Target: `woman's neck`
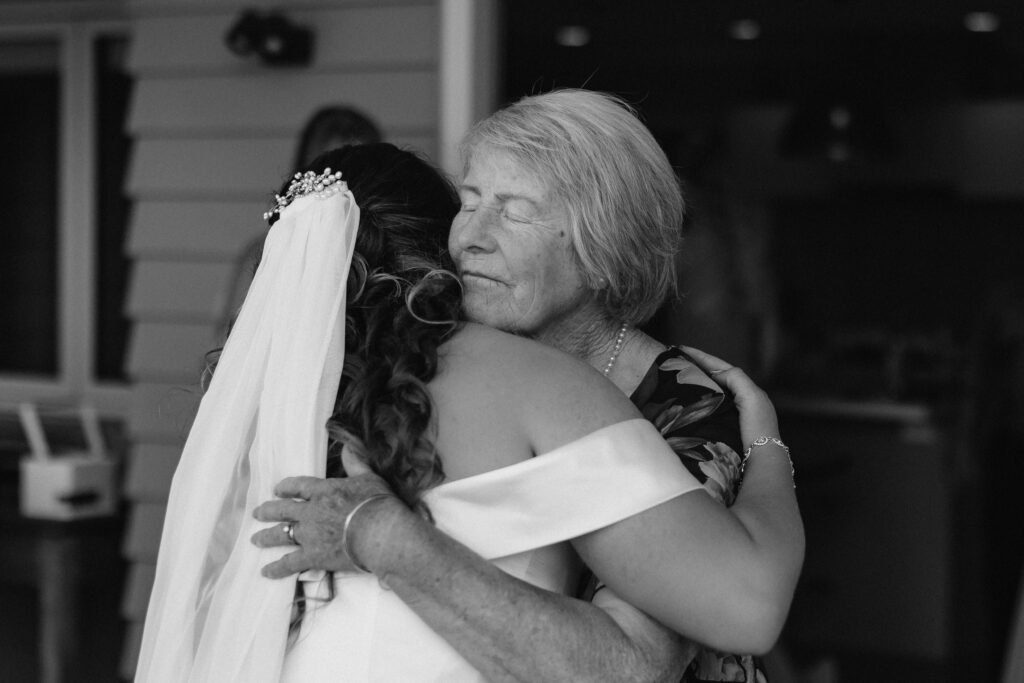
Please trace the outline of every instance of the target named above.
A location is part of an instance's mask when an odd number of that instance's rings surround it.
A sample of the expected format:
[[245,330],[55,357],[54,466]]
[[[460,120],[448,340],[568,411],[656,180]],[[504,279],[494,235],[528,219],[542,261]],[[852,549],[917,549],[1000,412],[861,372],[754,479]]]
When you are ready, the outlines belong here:
[[615,347],[617,337],[621,328],[621,323],[596,314],[563,321],[556,326],[552,326],[536,335],[537,340],[566,352],[590,364],[599,370],[603,370]]
[[552,326],[535,336],[537,340],[566,352],[586,362],[600,372],[604,372],[614,354],[616,358],[607,375],[625,394],[630,395],[640,383],[658,354],[665,350],[665,346],[634,327],[627,327],[616,355],[616,348],[622,322],[594,312],[590,312]]
[[631,396],[643,380],[659,354],[666,350],[666,346],[640,330],[631,327],[627,334],[619,355],[614,365],[607,376],[623,392]]

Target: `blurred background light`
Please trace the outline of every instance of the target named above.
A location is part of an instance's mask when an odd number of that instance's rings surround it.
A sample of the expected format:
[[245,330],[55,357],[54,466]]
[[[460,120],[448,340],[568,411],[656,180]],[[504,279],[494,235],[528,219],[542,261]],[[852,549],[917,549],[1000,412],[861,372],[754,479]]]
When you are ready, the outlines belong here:
[[588,44],[591,39],[591,33],[587,27],[579,25],[568,25],[560,27],[557,31],[555,39],[558,45],[569,47],[582,47]]
[[741,19],[731,23],[729,27],[729,33],[732,38],[738,40],[755,40],[761,35],[761,27],[759,23],[752,19]]
[[964,25],[967,30],[980,33],[993,32],[999,29],[1000,23],[999,16],[991,12],[979,12],[968,12],[964,18]]

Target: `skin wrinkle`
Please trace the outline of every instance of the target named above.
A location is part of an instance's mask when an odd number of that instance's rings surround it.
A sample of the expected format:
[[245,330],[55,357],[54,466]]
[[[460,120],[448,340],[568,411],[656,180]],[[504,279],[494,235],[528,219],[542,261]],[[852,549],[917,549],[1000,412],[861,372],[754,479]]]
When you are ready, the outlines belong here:
[[507,331],[532,336],[579,314],[580,303],[591,304],[579,268],[562,268],[557,265],[571,261],[571,245],[563,227],[568,219],[566,213],[549,195],[536,179],[502,151],[485,148],[474,153],[469,163],[466,180],[460,190],[463,207],[453,223],[449,239],[449,248],[460,274],[477,272],[494,279],[487,281],[471,276],[464,278],[464,306],[468,317]]
[[567,210],[538,180],[537,175],[504,151],[484,146],[473,153],[466,167],[466,176],[459,189],[462,207],[453,223],[448,245],[464,285],[464,307],[467,319],[521,335],[531,337],[584,359],[607,355],[614,344],[614,335],[609,337],[608,330],[619,325],[603,316],[578,264],[569,235]]

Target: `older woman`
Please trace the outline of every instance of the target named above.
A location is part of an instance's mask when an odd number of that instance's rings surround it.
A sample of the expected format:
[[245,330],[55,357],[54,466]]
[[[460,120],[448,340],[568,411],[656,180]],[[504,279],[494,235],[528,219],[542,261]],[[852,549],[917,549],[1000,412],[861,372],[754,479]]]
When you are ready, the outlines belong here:
[[[723,650],[756,654],[770,649],[783,623],[802,560],[803,534],[792,486],[791,462],[780,440],[771,404],[739,371],[708,357],[695,357],[742,400],[743,436],[737,435],[732,405],[684,351],[667,347],[638,330],[672,289],[682,203],[674,173],[649,132],[620,101],[591,91],[562,91],[524,99],[478,124],[465,141],[460,213],[454,221],[448,243],[464,285],[464,310],[469,319],[545,342],[587,361],[633,399],[713,497],[728,504],[747,538],[740,548],[724,541],[730,530],[715,523],[669,529],[656,513],[643,513],[618,524],[590,552],[613,554],[612,548],[633,547],[597,569],[610,588],[598,592],[593,604],[544,591],[508,576],[388,498],[365,502],[379,480],[349,457],[349,480],[325,489],[308,480],[287,480],[276,492],[281,496],[310,498],[309,514],[297,520],[295,536],[300,548],[265,570],[272,577],[312,568],[350,569],[337,550],[336,527],[348,516],[351,547],[360,564],[374,572],[427,623],[491,680],[673,680],[690,664],[689,674],[715,680],[755,680],[750,657],[721,655],[680,640],[675,633]],[[705,520],[704,497],[691,494],[677,499],[683,516]],[[265,521],[285,519],[272,503],[259,511]],[[267,534],[259,543],[281,543],[280,538]]]

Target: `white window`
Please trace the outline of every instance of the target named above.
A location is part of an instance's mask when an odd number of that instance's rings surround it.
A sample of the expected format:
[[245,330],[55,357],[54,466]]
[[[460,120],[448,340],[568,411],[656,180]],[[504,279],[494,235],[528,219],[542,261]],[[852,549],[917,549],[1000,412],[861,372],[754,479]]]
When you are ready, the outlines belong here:
[[132,82],[126,71],[127,35],[124,24],[91,17],[86,20],[54,20],[19,26],[0,21],[0,160],[0,187],[4,197],[0,236],[0,405],[26,400],[48,403],[89,402],[105,413],[124,414],[129,394],[123,377],[128,324],[123,315],[128,268],[124,248],[129,209],[124,188],[130,141],[125,130]]

